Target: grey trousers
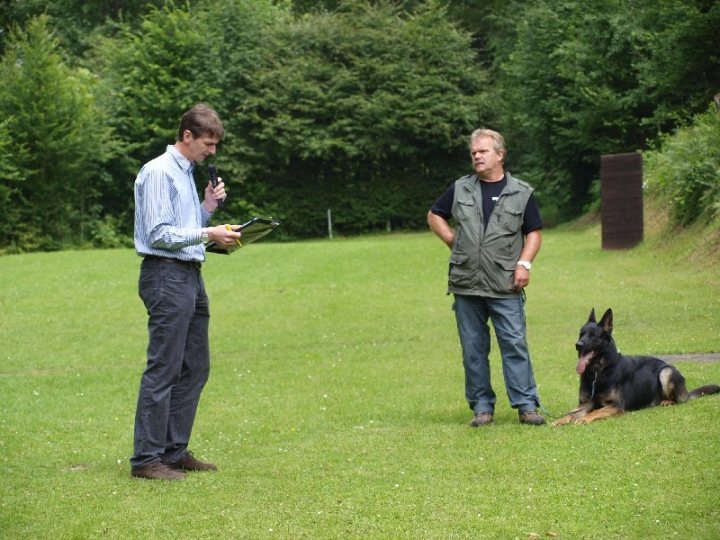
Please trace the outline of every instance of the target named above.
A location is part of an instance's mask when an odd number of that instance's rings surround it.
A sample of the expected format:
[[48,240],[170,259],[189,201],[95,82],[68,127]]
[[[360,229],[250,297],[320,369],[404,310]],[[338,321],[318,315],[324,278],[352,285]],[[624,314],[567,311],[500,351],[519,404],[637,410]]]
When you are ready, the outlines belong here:
[[210,366],[208,337],[209,319],[209,304],[199,267],[164,261],[144,259],[141,266],[139,281],[139,294],[145,305],[148,315],[149,344],[147,350],[147,366],[141,378],[134,429],[134,453],[129,462],[133,468],[141,467],[159,459],[168,463],[181,459],[187,450],[201,393],[208,379]]

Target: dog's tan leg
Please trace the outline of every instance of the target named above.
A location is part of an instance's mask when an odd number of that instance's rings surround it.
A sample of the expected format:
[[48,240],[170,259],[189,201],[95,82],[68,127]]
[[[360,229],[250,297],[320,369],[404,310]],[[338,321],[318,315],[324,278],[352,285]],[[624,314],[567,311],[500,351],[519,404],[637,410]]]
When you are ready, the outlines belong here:
[[573,418],[572,414],[568,414],[557,420],[552,423],[552,426],[557,426],[566,425],[572,422]]
[[623,411],[613,406],[607,406],[595,410],[590,413],[586,416],[577,419],[574,423],[586,424],[597,420],[619,415],[623,414]]
[[587,404],[582,404],[568,413],[568,414],[562,417],[558,420],[552,423],[553,426],[557,426],[566,425],[581,418],[586,416],[590,412],[592,405],[591,403],[585,403]]
[[674,400],[667,399],[660,402],[660,406],[671,406],[676,404],[677,402]]

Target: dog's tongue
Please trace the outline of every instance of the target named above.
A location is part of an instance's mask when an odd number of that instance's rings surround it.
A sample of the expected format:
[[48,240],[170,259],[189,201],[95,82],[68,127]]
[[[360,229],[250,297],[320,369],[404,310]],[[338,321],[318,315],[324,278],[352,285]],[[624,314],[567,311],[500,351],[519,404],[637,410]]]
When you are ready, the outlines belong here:
[[592,358],[592,352],[581,355],[580,355],[577,367],[576,369],[577,373],[582,375],[584,372],[590,359]]

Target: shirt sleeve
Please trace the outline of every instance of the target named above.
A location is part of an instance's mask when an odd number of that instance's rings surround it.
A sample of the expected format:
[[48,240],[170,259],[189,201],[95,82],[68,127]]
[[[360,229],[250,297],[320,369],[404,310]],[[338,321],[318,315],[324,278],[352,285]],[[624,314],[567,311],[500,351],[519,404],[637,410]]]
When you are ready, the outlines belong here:
[[452,207],[454,198],[455,184],[454,181],[437,200],[431,208],[430,211],[434,214],[448,221],[452,216]]
[[212,212],[208,212],[205,208],[203,204],[201,203],[200,207],[201,211],[201,215],[203,227],[208,227],[210,223],[212,215],[213,215]]
[[540,213],[538,204],[533,194],[532,193],[526,205],[522,227],[522,233],[526,236],[532,232],[543,228],[543,224]]

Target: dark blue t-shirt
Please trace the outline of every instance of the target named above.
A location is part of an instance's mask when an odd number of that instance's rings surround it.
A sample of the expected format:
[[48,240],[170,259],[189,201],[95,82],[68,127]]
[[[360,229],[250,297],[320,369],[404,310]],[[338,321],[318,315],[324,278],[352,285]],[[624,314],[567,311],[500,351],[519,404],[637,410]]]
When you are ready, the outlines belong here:
[[[483,220],[486,229],[492,212],[500,194],[507,184],[507,177],[504,175],[503,179],[497,182],[488,182],[479,180],[481,188],[483,205]],[[537,202],[532,193],[526,205],[523,218],[522,233],[524,236],[536,230],[542,229],[543,225]],[[440,197],[431,208],[431,212],[448,221],[452,216],[452,207],[454,198],[455,186],[454,181],[445,192]]]

